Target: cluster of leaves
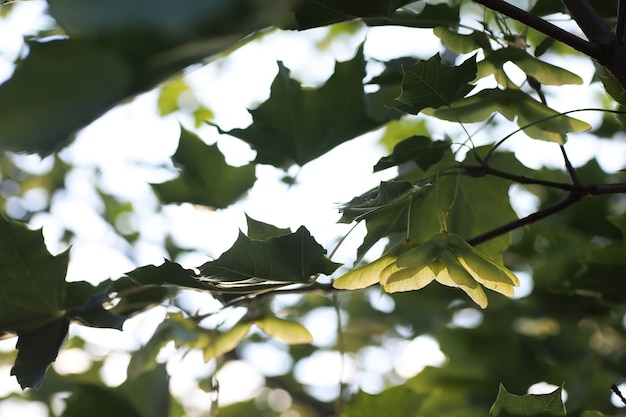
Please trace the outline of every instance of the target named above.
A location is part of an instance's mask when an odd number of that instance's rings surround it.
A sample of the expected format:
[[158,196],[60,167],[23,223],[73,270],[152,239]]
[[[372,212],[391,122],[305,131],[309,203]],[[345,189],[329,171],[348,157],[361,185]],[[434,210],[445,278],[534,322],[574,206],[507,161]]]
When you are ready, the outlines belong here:
[[[334,298],[312,294],[362,289],[377,284],[393,296],[393,314],[382,314],[369,300],[370,291],[349,291],[342,308],[349,313],[339,348],[345,355],[390,340],[429,334],[437,340],[448,361],[443,367],[430,367],[401,383],[392,372],[384,376],[387,388],[375,395],[358,391],[340,411],[312,395],[289,373],[265,378],[269,389],[287,389],[294,403],[292,408],[302,416],[326,416],[338,411],[347,416],[565,416],[560,389],[546,396],[514,396],[501,387],[494,404],[495,391],[500,383],[519,393],[538,381],[567,382],[570,414],[591,417],[614,412],[607,388],[624,377],[626,292],[623,285],[626,214],[618,195],[626,191],[622,173],[605,173],[594,159],[581,168],[573,169],[562,146],[565,170],[529,169],[495,139],[483,147],[471,147],[463,160],[450,138],[433,137],[415,115],[460,123],[489,122],[499,114],[531,138],[563,146],[569,134],[592,129],[589,124],[548,107],[542,85],[582,84],[580,76],[540,59],[545,52],[565,53],[548,34],[527,30],[499,15],[486,16],[477,28],[460,30],[462,13],[471,13],[473,4],[450,5],[398,0],[366,1],[190,1],[183,5],[167,1],[106,2],[69,0],[47,0],[60,37],[31,40],[12,77],[0,86],[0,149],[50,155],[71,141],[73,134],[117,104],[172,79],[161,88],[160,111],[164,116],[178,108],[170,104],[189,89],[179,73],[189,65],[219,57],[268,26],[300,31],[355,20],[365,26],[391,25],[432,29],[451,57],[462,59],[406,57],[383,63],[383,72],[368,78],[363,45],[351,59],[336,63],[333,73],[319,88],[303,87],[280,61],[269,98],[250,112],[253,122],[245,129],[223,130],[211,120],[211,112],[199,104],[190,110],[196,123],[205,121],[224,133],[244,140],[257,152],[254,161],[239,167],[230,166],[216,145],[207,145],[196,133],[181,128],[178,148],[171,160],[181,169],[175,179],[151,186],[162,204],[188,203],[218,209],[228,208],[254,186],[259,163],[281,168],[309,163],[345,142],[382,127],[394,141],[373,171],[397,168],[398,176],[342,205],[340,223],[365,222],[367,233],[355,256],[355,266],[328,285],[317,279],[340,270],[305,227],[292,231],[247,218],[247,230],[220,257],[189,270],[169,260],[158,266],[146,265],[98,285],[66,281],[69,251],[51,256],[40,233],[5,217],[0,217],[0,335],[17,337],[17,352],[11,371],[23,388],[40,388],[31,398],[49,403],[52,394],[71,390],[63,416],[118,412],[130,416],[182,416],[182,406],[169,394],[166,368],[156,362],[157,355],[171,339],[180,350],[201,350],[205,361],[241,358],[240,346],[266,336],[287,343],[294,362],[313,354],[312,335],[295,319],[323,305],[339,308]],[[130,360],[127,383],[110,390],[97,377],[98,364],[79,377],[62,377],[47,367],[55,360],[72,324],[121,330],[125,320],[190,290],[210,294],[225,307],[244,306],[247,312],[231,327],[207,327],[203,317],[180,309],[169,313],[149,340]],[[58,158],[49,174],[40,176],[18,175],[10,155],[2,160],[4,210],[10,215],[9,201],[33,182],[53,193],[62,187],[67,168]],[[509,192],[512,185],[522,185],[539,200],[535,213],[520,219],[511,207]],[[279,415],[256,401],[221,408],[221,415]],[[309,294],[287,314],[275,311],[265,300],[290,292]],[[523,299],[508,299],[520,281],[513,271],[532,271],[533,294]],[[598,66],[597,76],[618,105],[626,105],[619,82]],[[527,15],[536,18],[563,9],[560,1],[539,0]],[[371,247],[388,239],[390,250],[372,263],[360,264]],[[618,133],[624,120],[607,118],[599,128],[605,137]],[[469,311],[479,315],[481,322],[466,329],[454,320]],[[510,62],[526,75],[528,82],[514,83],[504,69]],[[10,182],[19,188],[9,196],[4,185]],[[603,4],[598,17],[614,15]],[[491,76],[497,86],[480,87]],[[617,27],[623,28],[624,16],[618,14]]]

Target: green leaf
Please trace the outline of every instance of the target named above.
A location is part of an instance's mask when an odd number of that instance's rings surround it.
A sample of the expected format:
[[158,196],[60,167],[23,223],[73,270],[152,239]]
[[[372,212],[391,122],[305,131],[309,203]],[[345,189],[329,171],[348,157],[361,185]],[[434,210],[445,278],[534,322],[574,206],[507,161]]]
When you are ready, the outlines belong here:
[[382,273],[389,265],[393,265],[401,254],[407,251],[416,245],[414,242],[409,242],[405,241],[395,246],[388,251],[380,258],[368,264],[359,267],[350,271],[336,279],[333,283],[333,288],[351,290],[361,289],[370,286],[379,282]]
[[414,2],[415,8],[410,4],[406,7],[400,9],[387,17],[371,17],[362,19],[369,26],[376,26],[393,25],[417,28],[432,28],[438,26],[457,26],[459,22],[459,13],[460,9],[459,5],[445,4],[433,4],[422,2]]
[[204,349],[204,359],[207,363],[209,360],[218,358],[227,353],[235,349],[246,336],[252,326],[252,322],[248,322],[246,323],[239,323],[237,324],[227,331],[222,333],[218,333],[214,331],[210,334],[210,340]]
[[419,393],[404,385],[400,385],[385,390],[379,394],[374,395],[361,391],[354,395],[345,406],[342,417],[409,417],[421,415],[420,410],[428,396],[427,394]]
[[108,417],[113,416],[136,417],[146,417],[138,411],[127,397],[117,390],[112,390],[108,387],[86,384],[82,384],[77,387],[75,392],[66,400],[66,407],[61,417],[82,417],[86,416],[95,417]]
[[14,366],[11,369],[11,375],[15,375],[22,389],[29,388],[37,389],[41,387],[47,370],[51,363],[56,359],[59,350],[66,339],[70,321],[67,317],[62,317],[31,330],[18,332],[18,341],[16,347],[18,351]]
[[[126,318],[116,314],[104,308],[103,304],[110,292],[108,289],[95,294],[89,298],[85,298],[85,300],[82,304],[71,309],[67,314],[72,320],[78,320],[81,324],[93,327],[104,328],[109,328],[121,330]],[[70,282],[67,286],[68,297],[71,293],[76,291],[76,285],[82,282]],[[88,285],[88,283],[83,283]]]
[[424,136],[412,136],[399,143],[395,146],[391,155],[381,158],[374,167],[375,172],[399,165],[406,162],[412,161],[416,163],[419,168],[425,171],[433,165],[443,159],[446,154],[446,150],[450,150],[450,142],[446,141],[433,141],[429,138]]
[[288,344],[307,344],[313,342],[313,338],[310,332],[302,325],[296,321],[283,319],[275,316],[269,316],[254,322],[263,332],[269,336]]
[[479,283],[487,288],[508,296],[513,296],[513,287],[521,285],[518,278],[502,265],[496,263],[468,244],[457,235],[449,233],[439,233],[426,242],[401,254],[390,272],[384,271],[381,275],[381,283],[388,292],[419,290],[434,279],[444,285],[461,288],[465,292],[482,308],[487,307],[487,298]]
[[511,121],[515,120],[518,125],[531,138],[555,142],[561,144],[565,143],[566,133],[589,130],[591,126],[585,122],[560,114],[521,91],[516,89],[486,89],[470,97],[456,101],[450,106],[427,111],[425,113],[444,120],[466,123],[483,121],[496,110]]
[[433,29],[434,35],[441,39],[442,43],[450,50],[458,54],[466,54],[474,51],[478,49],[482,49],[486,51],[492,51],[488,36],[483,32],[474,31],[471,33],[466,35],[455,32],[445,27],[440,26]]
[[170,404],[169,377],[165,364],[157,364],[154,368],[137,376],[128,379],[116,390],[123,394],[140,414],[143,417],[168,417],[170,414]]
[[504,386],[500,385],[500,387],[497,398],[490,411],[489,417],[519,417],[523,416],[530,417],[557,417],[566,415],[565,408],[562,398],[562,387],[557,388],[556,390],[549,394],[538,395],[530,394],[519,396],[508,393]]
[[324,248],[315,241],[306,228],[302,226],[294,233],[271,238],[264,241],[252,240],[241,233],[231,248],[220,256],[217,260],[208,262],[199,268],[204,280],[226,288],[268,283],[274,284],[303,283],[310,282],[313,276],[320,274],[330,275],[340,265],[332,262],[324,256],[326,252]]
[[182,78],[178,77],[166,83],[161,89],[157,103],[160,116],[168,115],[180,109],[178,101],[182,93],[190,92],[190,88],[184,81]]
[[[280,167],[294,163],[302,165],[324,154],[340,144],[376,128],[389,119],[377,120],[369,114],[362,82],[365,72],[365,63],[361,47],[352,60],[337,63],[333,74],[324,85],[316,89],[301,87],[300,83],[290,78],[288,69],[278,62],[278,74],[272,84],[270,98],[255,109],[250,111],[254,122],[245,129],[234,129],[227,132],[219,131],[239,138],[249,143],[257,152],[256,162],[271,164]],[[331,119],[332,123],[320,123]]]
[[254,219],[246,215],[247,227],[247,235],[250,239],[255,240],[266,240],[270,238],[289,234],[292,231],[289,229],[279,228],[273,225],[262,222]]
[[158,364],[156,359],[162,347],[166,345],[169,341],[174,341],[177,347],[184,346],[195,346],[201,335],[197,331],[197,325],[184,317],[182,313],[170,313],[166,319],[161,322],[148,342],[132,355],[127,370],[128,377],[133,379],[144,373],[153,370]]
[[66,286],[65,279],[69,257],[68,251],[53,257],[46,249],[41,231],[32,231],[17,223],[8,220],[0,215],[0,264],[2,268],[0,275],[0,329],[16,331],[22,331],[31,330],[45,323],[61,317],[63,313]]
[[407,203],[412,195],[424,187],[430,185],[430,181],[426,180],[416,185],[406,181],[382,181],[377,189],[358,197],[353,198],[350,202],[339,207],[343,217],[338,221],[341,223],[350,223],[354,221],[359,221],[380,209],[391,207],[400,204]]
[[[19,63],[12,77],[0,86],[0,148],[4,150],[50,153],[68,142],[73,134],[125,99],[148,90],[188,66],[230,47],[241,39],[260,29],[281,23],[286,16],[292,0],[279,0],[268,3],[251,0],[211,1],[191,0],[183,7],[166,0],[151,1],[141,0],[130,2],[119,0],[103,3],[96,0],[49,0],[51,14],[71,38],[29,44],[29,55]],[[35,114],[38,123],[31,123]]]
[[193,270],[186,269],[176,263],[166,260],[160,266],[148,265],[136,269],[126,274],[135,282],[142,285],[171,285],[179,287],[183,287],[199,289],[212,289],[213,287],[198,280],[197,275]]
[[297,28],[301,30],[327,25],[357,18],[370,17],[381,17],[390,16],[395,10],[404,5],[411,2],[413,0],[368,0],[356,2],[344,0],[337,1],[331,0],[323,0],[319,1],[305,0],[295,11],[295,18],[297,22]]
[[609,75],[600,75],[599,77],[607,93],[618,103],[622,105],[626,105],[626,93],[617,82],[612,75],[608,74]]
[[488,54],[484,61],[478,62],[478,78],[484,77],[502,69],[503,64],[507,62],[512,62],[528,75],[537,79],[540,83],[549,85],[582,84],[583,82],[582,78],[576,74],[563,68],[558,67],[540,60],[530,54],[524,50],[513,47],[499,49]]
[[[0,148],[4,150],[37,152],[47,154],[57,149],[70,139],[70,135],[116,104],[123,98],[129,94],[131,78],[130,70],[114,52],[96,48],[89,42],[71,39],[29,44],[29,55],[19,63],[12,77],[0,87]],[[38,123],[31,123],[35,114]]]
[[181,134],[178,148],[172,159],[177,166],[182,170],[178,178],[164,183],[151,185],[163,203],[179,203],[188,202],[216,208],[225,208],[241,197],[256,181],[255,166],[251,164],[240,167],[233,167],[227,164],[223,155],[215,145],[207,145],[198,137],[194,134],[181,128]]
[[427,61],[421,60],[411,67],[403,67],[402,94],[396,99],[404,104],[399,109],[415,114],[428,107],[435,108],[443,106],[450,106],[453,102],[466,96],[475,86],[469,84],[476,76],[476,56],[469,58],[459,66],[450,66],[441,62],[441,57],[437,53]]

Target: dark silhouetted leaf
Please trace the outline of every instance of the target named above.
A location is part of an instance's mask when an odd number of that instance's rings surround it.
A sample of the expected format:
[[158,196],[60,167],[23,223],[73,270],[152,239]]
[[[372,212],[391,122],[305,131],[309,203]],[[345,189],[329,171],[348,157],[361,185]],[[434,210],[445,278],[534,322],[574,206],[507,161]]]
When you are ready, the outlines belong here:
[[255,240],[266,240],[270,238],[285,235],[291,233],[290,229],[279,228],[273,225],[262,222],[254,219],[246,215],[247,227],[247,235],[250,239]]
[[363,89],[362,79],[365,75],[365,63],[361,47],[355,57],[349,61],[337,63],[333,74],[322,87],[315,89],[301,87],[300,83],[290,77],[288,69],[279,62],[279,72],[272,84],[270,98],[255,109],[250,111],[254,122],[245,129],[234,129],[227,132],[219,131],[239,138],[247,142],[258,152],[255,162],[283,166],[295,163],[303,165],[329,151],[338,145],[376,128],[388,120],[377,120],[369,114]]
[[252,187],[256,179],[255,168],[252,164],[240,167],[233,167],[227,164],[223,155],[215,145],[206,145],[201,139],[191,132],[182,129],[178,148],[172,159],[181,170],[178,178],[161,184],[153,184],[153,188],[164,203],[179,203],[188,202],[218,208],[225,208],[233,203]]
[[343,217],[338,221],[341,223],[349,223],[356,220],[361,220],[378,210],[400,204],[408,204],[409,198],[415,193],[425,186],[430,185],[430,181],[426,180],[419,184],[414,185],[406,181],[382,181],[378,188],[364,195],[355,198],[351,201],[341,206],[340,211]]
[[53,257],[46,249],[41,231],[32,231],[17,223],[8,220],[0,215],[0,329],[12,330],[17,332],[31,330],[61,316],[63,312],[66,283],[65,279],[69,256],[68,251]]
[[[46,154],[58,149],[70,139],[70,135],[96,118],[130,94],[132,73],[121,58],[111,51],[96,48],[89,42],[71,39],[54,41],[43,43],[31,43],[29,55],[18,65],[12,78],[0,86],[0,123],[3,127],[0,133],[0,147],[5,150],[37,152]],[[31,123],[35,114],[37,118],[37,123]]]
[[[170,1],[160,0],[156,2],[145,0],[129,2],[120,0],[104,3],[98,1],[66,0],[49,0],[50,10],[57,21],[72,38],[29,44],[30,53],[18,66],[13,76],[0,87],[0,148],[7,150],[49,153],[67,143],[71,135],[123,100],[149,89],[190,65],[230,47],[241,39],[260,29],[281,23],[287,14],[291,0],[278,0],[267,4],[249,0],[213,1],[191,0],[182,7]],[[38,123],[31,123],[34,114]]]
[[305,0],[295,11],[295,17],[298,24],[298,29],[307,29],[359,18],[368,17],[386,17],[391,15],[395,10],[404,5],[411,2],[411,0],[364,0],[357,2],[346,0],[325,0],[317,1]]
[[402,94],[396,99],[404,105],[397,106],[402,110],[415,114],[428,107],[435,108],[443,106],[450,106],[453,102],[466,96],[474,87],[468,83],[476,78],[477,69],[475,56],[468,59],[460,65],[455,67],[442,63],[440,57],[437,53],[427,61],[421,60],[411,67],[403,67],[404,76],[402,83]]
[[11,370],[11,375],[15,375],[22,389],[29,388],[33,388],[38,389],[43,382],[46,371],[50,365],[56,358],[61,347],[67,335],[69,324],[69,319],[62,317],[37,328],[26,331],[18,332],[18,340],[17,345],[18,353],[14,365]]
[[223,286],[243,286],[267,283],[281,284],[310,282],[312,277],[318,274],[330,275],[340,265],[332,262],[324,256],[326,252],[324,248],[315,241],[306,228],[300,227],[296,232],[286,235],[270,238],[264,241],[252,240],[241,233],[233,246],[216,260],[205,263],[200,268],[202,279]]
[[109,417],[113,416],[136,417],[147,417],[136,409],[129,399],[121,392],[108,387],[84,384],[79,386],[77,390],[66,400],[66,407],[61,417],[83,417],[87,416],[94,417]]
[[[121,330],[126,318],[103,308],[103,304],[110,292],[109,290],[104,290],[88,298],[80,305],[74,308],[67,313],[71,319],[80,321],[82,324],[93,327],[106,328],[111,328]],[[68,283],[68,295],[75,290],[77,282]]]
[[433,141],[429,138],[424,136],[413,136],[402,141],[395,146],[391,155],[381,158],[374,167],[375,172],[399,165],[406,162],[411,161],[415,162],[419,168],[425,171],[433,165],[440,161],[446,154],[446,150],[450,150],[450,142],[446,141]]
[[197,280],[197,274],[192,270],[183,268],[179,264],[166,260],[160,266],[148,265],[138,268],[126,274],[135,282],[142,285],[170,285],[182,287],[201,289],[209,289],[213,288]]

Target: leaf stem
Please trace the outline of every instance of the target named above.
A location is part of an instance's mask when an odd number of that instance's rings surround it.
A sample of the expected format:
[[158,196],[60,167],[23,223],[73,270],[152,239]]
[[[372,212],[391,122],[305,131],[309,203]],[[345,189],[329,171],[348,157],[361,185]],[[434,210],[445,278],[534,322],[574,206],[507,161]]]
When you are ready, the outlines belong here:
[[626,111],[605,109],[601,108],[584,108],[580,109],[576,109],[558,113],[536,121],[532,122],[520,127],[504,137],[494,144],[489,150],[483,159],[483,163],[486,164],[497,148],[501,146],[504,142],[512,137],[512,136],[525,129],[552,119],[574,113],[587,111],[604,112],[614,114],[622,115],[626,115]]

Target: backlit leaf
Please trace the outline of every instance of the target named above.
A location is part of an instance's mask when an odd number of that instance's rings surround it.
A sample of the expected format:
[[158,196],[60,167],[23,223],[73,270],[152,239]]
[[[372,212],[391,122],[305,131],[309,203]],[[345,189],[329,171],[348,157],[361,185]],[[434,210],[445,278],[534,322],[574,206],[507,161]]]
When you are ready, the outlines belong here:
[[25,331],[34,329],[50,321],[60,318],[63,314],[66,284],[65,279],[69,256],[67,251],[54,257],[46,250],[41,230],[32,231],[17,223],[7,220],[4,216],[0,216],[0,329],[16,331]]
[[31,330],[18,332],[18,341],[16,347],[18,351],[14,366],[11,369],[11,375],[15,375],[22,389],[29,388],[37,389],[41,387],[47,370],[50,365],[57,357],[59,350],[66,339],[70,321],[67,317],[62,317]]
[[311,333],[301,324],[295,321],[287,320],[273,316],[269,316],[260,320],[256,320],[255,323],[264,333],[285,343],[290,344],[304,344],[311,343],[313,340]]
[[364,288],[379,282],[382,279],[381,274],[384,269],[390,265],[394,264],[397,259],[400,255],[414,246],[412,242],[402,242],[391,249],[377,260],[370,263],[351,270],[338,278],[333,282],[333,286],[338,289],[343,289],[352,290]]
[[369,114],[362,82],[365,72],[365,63],[361,47],[352,60],[337,63],[333,74],[324,85],[316,89],[302,87],[299,82],[291,78],[288,70],[280,61],[278,74],[272,84],[270,98],[255,109],[250,111],[254,122],[245,129],[234,129],[227,132],[220,131],[244,140],[257,150],[256,162],[282,166],[293,164],[303,165],[329,151],[340,144],[376,128],[389,119],[378,120]]
[[381,158],[374,167],[375,172],[410,161],[415,162],[419,168],[425,171],[433,165],[441,160],[450,148],[450,142],[446,141],[433,141],[429,138],[424,136],[412,136],[400,142],[395,146],[391,155]]
[[240,233],[237,240],[229,250],[224,253],[216,260],[207,262],[199,268],[204,280],[223,286],[244,286],[267,282],[275,284],[298,283],[309,282],[314,275],[321,273],[329,276],[339,265],[334,263],[324,256],[326,252],[324,248],[315,241],[306,228],[302,226],[296,232],[267,239],[263,241],[253,240]]
[[497,398],[490,411],[489,417],[557,417],[566,416],[565,407],[561,397],[562,395],[562,386],[551,393],[542,395],[530,394],[519,396],[509,393],[501,384]]
[[179,203],[188,202],[218,208],[225,208],[241,197],[256,181],[255,166],[251,164],[239,167],[234,167],[226,164],[224,156],[215,145],[206,145],[201,139],[191,132],[182,129],[178,148],[172,159],[181,170],[178,178],[161,184],[153,184],[153,188],[164,203]]
[[439,37],[445,46],[457,54],[466,54],[482,48],[487,51],[491,50],[489,39],[484,32],[473,31],[471,34],[460,34],[441,26],[434,28],[433,32],[435,36]]
[[248,333],[253,323],[249,322],[247,323],[239,323],[237,324],[227,331],[222,333],[211,332],[210,336],[210,341],[204,349],[204,360],[207,362],[212,359],[218,358],[236,348]]
[[493,113],[497,111],[511,121],[515,120],[527,135],[535,139],[550,141],[563,144],[566,138],[565,134],[571,132],[577,132],[589,130],[591,126],[585,122],[558,113],[520,90],[512,89],[503,90],[497,89],[486,89],[472,96],[455,102],[450,106],[427,111],[426,113],[445,120],[467,123],[483,121]]
[[427,61],[421,60],[411,67],[403,67],[402,94],[396,99],[405,105],[399,107],[404,111],[416,114],[425,108],[437,108],[443,106],[449,106],[455,101],[463,98],[475,87],[469,84],[476,76],[476,56],[469,58],[459,66],[450,66],[442,62],[440,57],[437,53]]
[[295,11],[295,16],[299,30],[327,25],[357,18],[370,17],[382,17],[389,16],[397,9],[405,4],[409,3],[413,0],[365,0],[357,2],[353,2],[344,0],[337,1],[331,0],[304,0],[301,4]]
[[522,49],[511,47],[499,49],[490,53],[486,56],[485,60],[478,63],[478,77],[481,78],[495,72],[495,70],[501,70],[505,62],[512,62],[521,69],[524,73],[537,79],[540,83],[550,85],[583,84],[582,78],[576,74],[563,68],[558,67],[538,59]]

